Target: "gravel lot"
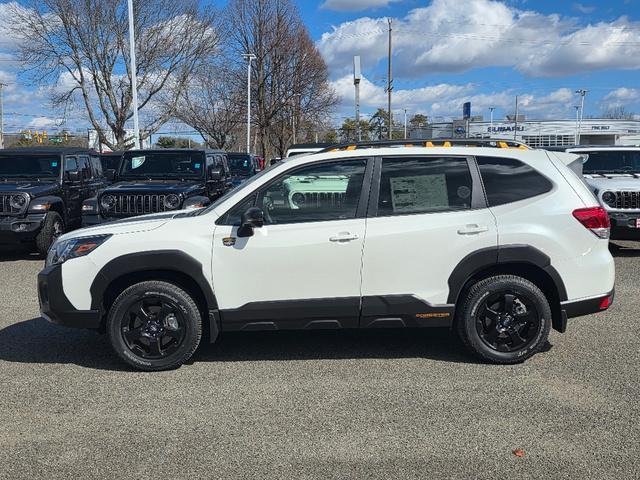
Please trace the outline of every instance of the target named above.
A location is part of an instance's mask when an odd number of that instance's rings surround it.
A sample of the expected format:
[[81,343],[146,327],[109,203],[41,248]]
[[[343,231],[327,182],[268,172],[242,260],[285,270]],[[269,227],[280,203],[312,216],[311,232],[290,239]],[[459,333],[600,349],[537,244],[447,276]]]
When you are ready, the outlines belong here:
[[[640,470],[640,337],[638,328],[640,248],[630,242],[616,254],[617,280],[615,306],[603,314],[571,320],[567,334],[551,333],[549,349],[522,365],[506,367],[478,364],[464,352],[448,331],[411,331],[226,334],[215,344],[202,347],[191,363],[175,371],[149,374],[128,371],[111,353],[104,336],[50,325],[39,317],[34,279],[43,262],[24,256],[0,252],[0,295],[4,302],[0,317],[0,478],[344,478],[637,478]],[[524,457],[513,455],[516,448],[524,450]]]

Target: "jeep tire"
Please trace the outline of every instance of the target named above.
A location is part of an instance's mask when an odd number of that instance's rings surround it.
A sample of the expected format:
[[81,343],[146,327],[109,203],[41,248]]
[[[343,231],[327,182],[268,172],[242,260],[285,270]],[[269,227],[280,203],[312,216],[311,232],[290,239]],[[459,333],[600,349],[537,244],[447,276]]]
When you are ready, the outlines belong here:
[[106,330],[112,347],[121,359],[134,368],[145,371],[167,370],[179,367],[191,357],[200,343],[202,332],[202,315],[197,305],[189,293],[176,285],[165,281],[145,281],[128,287],[116,299],[108,312]]
[[41,256],[46,257],[47,254],[50,247],[53,243],[64,231],[64,222],[61,216],[56,212],[48,212],[45,217],[42,227],[35,240],[36,244],[36,249]]
[[519,363],[534,355],[546,344],[552,321],[549,303],[542,291],[533,283],[521,277],[509,275],[500,275],[481,280],[470,287],[463,298],[456,320],[458,334],[465,346],[481,359],[492,363],[505,364]]

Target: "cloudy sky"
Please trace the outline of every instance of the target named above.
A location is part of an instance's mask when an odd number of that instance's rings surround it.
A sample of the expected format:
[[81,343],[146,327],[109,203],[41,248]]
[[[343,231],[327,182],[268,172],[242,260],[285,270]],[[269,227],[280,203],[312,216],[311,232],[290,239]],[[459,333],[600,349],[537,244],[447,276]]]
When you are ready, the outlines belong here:
[[[439,120],[460,115],[462,102],[472,101],[472,114],[488,117],[489,107],[496,107],[495,119],[513,112],[515,95],[519,95],[521,111],[529,118],[573,118],[578,100],[574,92],[578,88],[589,89],[584,115],[597,115],[611,106],[624,104],[628,110],[640,114],[640,0],[586,0],[582,2],[539,0],[491,1],[484,0],[298,0],[299,10],[329,67],[332,84],[342,99],[336,121],[353,113],[352,58],[361,55],[364,77],[361,87],[362,112],[371,112],[386,105],[387,18],[393,19],[394,41],[394,110],[408,109],[409,114],[420,112]],[[46,90],[30,85],[17,72],[17,65],[11,60],[16,50],[3,30],[11,20],[6,14],[6,4],[0,2],[0,82],[5,83],[5,123],[7,132],[27,128],[54,128],[61,120],[56,112],[48,108]],[[84,120],[70,117],[65,120],[68,128],[76,129]]]

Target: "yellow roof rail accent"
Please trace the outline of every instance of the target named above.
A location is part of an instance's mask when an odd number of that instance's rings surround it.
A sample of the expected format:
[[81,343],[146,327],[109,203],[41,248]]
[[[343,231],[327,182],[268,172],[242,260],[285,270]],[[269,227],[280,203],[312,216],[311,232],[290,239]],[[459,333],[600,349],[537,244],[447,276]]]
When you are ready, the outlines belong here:
[[520,145],[516,148],[523,150],[527,150],[531,149],[527,146],[523,144],[524,145]]
[[450,147],[452,146],[451,143],[452,142],[446,141],[443,143],[443,147]]
[[357,146],[355,145],[351,145],[346,148],[347,152],[348,151],[356,150]]
[[427,147],[434,147],[434,146],[433,142],[429,141],[427,141],[425,145]]
[[502,148],[508,149],[509,147],[507,143],[505,142],[498,142],[499,147]]

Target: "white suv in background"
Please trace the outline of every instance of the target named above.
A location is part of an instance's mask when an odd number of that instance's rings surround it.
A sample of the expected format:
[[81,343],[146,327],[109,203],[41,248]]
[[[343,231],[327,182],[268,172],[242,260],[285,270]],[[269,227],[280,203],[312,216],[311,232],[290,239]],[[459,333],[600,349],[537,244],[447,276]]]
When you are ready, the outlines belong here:
[[606,213],[579,177],[565,166],[577,156],[530,149],[511,141],[459,140],[361,144],[335,147],[314,155],[291,159],[256,175],[205,209],[157,214],[119,221],[63,235],[52,247],[38,283],[42,316],[55,323],[105,331],[116,353],[128,364],[145,371],[177,367],[191,357],[202,338],[214,342],[220,331],[298,329],[451,327],[471,351],[486,361],[505,363],[521,362],[543,348],[551,327],[564,332],[568,318],[608,309],[613,299],[614,263],[608,249],[609,221]]

